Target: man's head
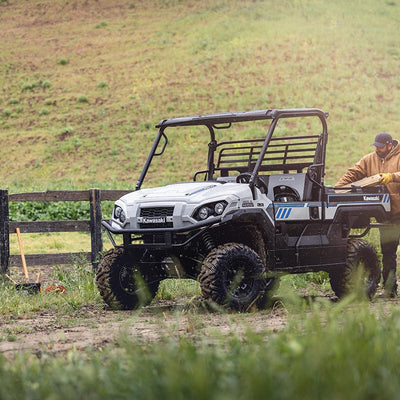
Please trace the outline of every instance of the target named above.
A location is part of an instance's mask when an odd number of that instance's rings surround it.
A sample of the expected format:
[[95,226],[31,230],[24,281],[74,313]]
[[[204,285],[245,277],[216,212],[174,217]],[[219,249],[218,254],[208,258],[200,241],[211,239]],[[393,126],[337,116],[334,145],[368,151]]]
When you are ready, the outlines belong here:
[[376,152],[379,156],[383,158],[387,156],[389,154],[393,147],[393,141],[392,137],[389,133],[385,132],[382,132],[377,134],[373,143],[372,143],[376,148]]

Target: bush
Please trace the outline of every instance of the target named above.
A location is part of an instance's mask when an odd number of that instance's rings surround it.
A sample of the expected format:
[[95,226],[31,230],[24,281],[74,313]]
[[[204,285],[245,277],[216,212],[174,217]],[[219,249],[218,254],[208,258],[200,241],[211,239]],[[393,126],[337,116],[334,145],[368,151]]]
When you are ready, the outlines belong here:
[[103,28],[107,26],[107,22],[106,21],[102,21],[95,26],[96,29]]
[[90,206],[88,202],[10,202],[9,208],[10,210],[10,221],[25,221],[48,220],[73,220],[90,219]]
[[67,65],[69,62],[69,60],[65,58],[61,58],[58,62],[59,65]]
[[39,111],[39,115],[42,116],[47,115],[49,114],[49,110],[47,108],[43,108]]
[[97,87],[100,88],[104,88],[108,86],[106,82],[102,81],[98,83]]
[[87,103],[88,101],[88,99],[86,95],[79,95],[77,100],[78,100],[79,103]]
[[32,82],[25,82],[22,86],[22,91],[33,91],[37,86],[38,88],[38,82],[34,81]]
[[51,87],[52,86],[50,81],[43,81],[41,85],[42,87],[42,88],[46,89]]
[[66,126],[68,127],[63,128],[60,133],[62,135],[69,134],[74,132],[74,128],[70,126]]
[[3,110],[3,114],[5,117],[9,117],[12,113],[12,112],[11,110],[6,108],[6,109]]

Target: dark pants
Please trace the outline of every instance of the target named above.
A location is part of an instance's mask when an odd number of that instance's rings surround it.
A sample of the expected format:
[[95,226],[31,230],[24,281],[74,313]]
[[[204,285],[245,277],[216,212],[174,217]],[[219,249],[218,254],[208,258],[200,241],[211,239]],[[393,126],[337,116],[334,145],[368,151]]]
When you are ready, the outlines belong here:
[[386,226],[380,228],[380,237],[382,256],[382,263],[383,267],[382,272],[383,282],[385,290],[389,292],[396,292],[397,288],[396,279],[396,272],[397,258],[396,254],[399,243],[400,233],[400,223]]

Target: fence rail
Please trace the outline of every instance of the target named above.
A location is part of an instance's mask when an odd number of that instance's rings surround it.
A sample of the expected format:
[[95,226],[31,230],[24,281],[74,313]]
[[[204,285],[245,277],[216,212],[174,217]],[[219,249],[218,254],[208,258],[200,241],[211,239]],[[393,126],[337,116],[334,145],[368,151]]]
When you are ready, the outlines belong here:
[[[75,232],[90,232],[91,236],[91,251],[78,253],[32,254],[25,254],[26,264],[30,266],[39,265],[46,265],[65,264],[70,263],[82,258],[92,263],[93,267],[96,267],[99,254],[103,250],[102,235],[102,214],[101,201],[114,201],[125,194],[131,192],[131,190],[111,190],[89,189],[90,190],[70,191],[51,191],[9,194],[7,190],[0,190],[0,273],[7,273],[10,265],[17,266],[22,266],[21,255],[10,255],[10,235],[16,232],[17,226],[21,233]],[[64,202],[87,201],[90,203],[90,220],[46,221],[10,221],[9,214],[9,202],[41,202],[43,201],[48,202]]]

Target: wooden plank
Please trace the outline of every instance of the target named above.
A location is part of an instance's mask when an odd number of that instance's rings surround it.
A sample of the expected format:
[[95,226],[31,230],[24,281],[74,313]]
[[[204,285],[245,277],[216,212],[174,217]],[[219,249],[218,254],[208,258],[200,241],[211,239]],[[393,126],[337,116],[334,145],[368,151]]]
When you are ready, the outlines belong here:
[[[33,254],[25,255],[26,264],[29,266],[50,265],[74,264],[79,261],[84,260],[87,262],[91,262],[91,253],[89,252],[86,253],[83,252],[79,253],[69,253],[47,254]],[[22,260],[20,255],[13,255],[15,254],[9,256],[9,262],[10,266],[22,267]]]
[[34,221],[16,222],[14,221],[9,223],[9,233],[15,233],[17,227],[20,228],[21,233],[35,233],[58,232],[89,232],[91,225],[89,220],[81,220],[77,221],[73,220],[69,220],[65,221]]
[[[18,193],[9,194],[9,201],[16,201],[21,202],[32,201],[30,202],[39,201],[90,201],[90,195],[88,190],[82,190],[80,191],[50,191],[40,192]],[[130,189],[128,190],[101,190],[101,201],[114,201],[118,199],[124,195],[130,193],[134,191],[134,189]]]
[[125,195],[134,191],[134,189],[130,189],[132,190],[102,190],[100,191],[100,195],[101,201],[115,201],[119,199],[121,197]]
[[19,202],[30,201],[89,201],[89,190],[80,190],[78,191],[53,191],[37,192],[9,194],[9,201],[17,201]]
[[[342,186],[345,187],[356,186],[363,187],[367,187],[374,186],[379,184],[381,180],[381,174],[375,174],[375,175],[361,179],[362,180],[356,181]],[[342,187],[336,187],[335,189],[336,193],[342,193],[351,192],[351,189],[339,189]]]
[[351,184],[356,186],[365,187],[374,186],[380,183],[381,179],[381,174],[375,174],[375,175],[362,179]]

